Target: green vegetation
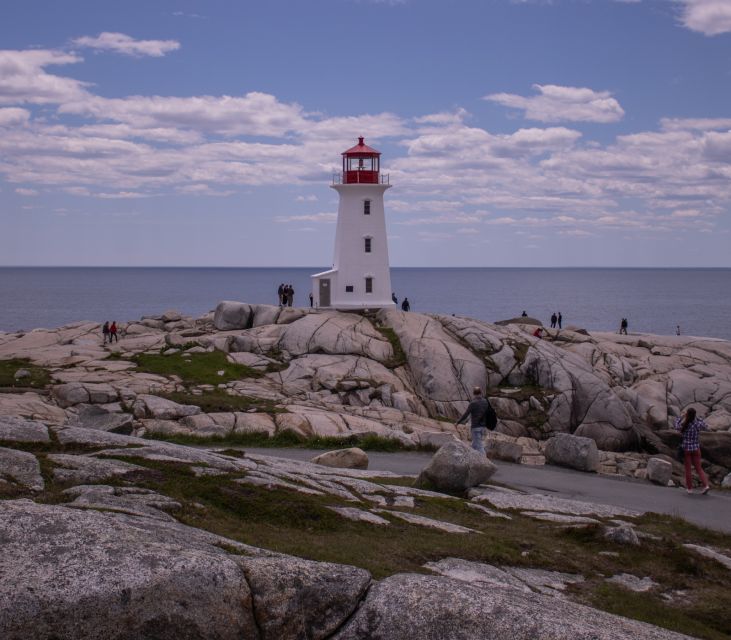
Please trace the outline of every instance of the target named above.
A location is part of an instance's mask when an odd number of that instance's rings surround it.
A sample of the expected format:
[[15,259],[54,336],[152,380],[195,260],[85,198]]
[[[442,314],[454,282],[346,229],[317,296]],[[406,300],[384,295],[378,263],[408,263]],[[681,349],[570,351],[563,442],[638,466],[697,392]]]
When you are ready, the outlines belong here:
[[181,404],[193,404],[199,406],[204,413],[247,411],[253,409],[271,414],[284,412],[285,410],[277,407],[275,401],[259,398],[228,394],[225,390],[216,389],[216,390],[204,392],[200,395],[187,392],[173,392],[165,394],[158,394],[160,396]]
[[377,330],[388,340],[392,347],[393,351],[393,358],[384,364],[389,368],[394,368],[406,365],[407,363],[407,359],[398,337],[393,329],[386,327],[376,327]]
[[[178,376],[184,384],[211,384],[215,385],[245,378],[257,378],[263,376],[262,372],[243,365],[228,362],[226,354],[220,351],[188,354],[179,353],[171,355],[153,354],[140,354],[132,358],[139,371],[167,376]],[[219,375],[220,370],[223,374]]]
[[361,436],[355,435],[344,438],[317,436],[306,437],[289,430],[284,430],[270,437],[265,433],[235,433],[225,436],[212,436],[200,437],[192,435],[166,434],[152,434],[147,438],[177,443],[198,445],[202,444],[273,448],[336,449],[351,447],[357,447],[369,451],[380,451],[393,452],[407,449],[398,440],[390,439],[372,434],[368,434]]
[[[392,526],[381,527],[345,520],[327,507],[354,505],[334,496],[316,496],[237,483],[246,473],[196,477],[186,464],[123,458],[146,469],[131,479],[134,485],[157,491],[184,505],[174,516],[182,522],[241,542],[310,559],[348,564],[366,568],[377,579],[399,572],[425,572],[424,563],[448,557],[456,557],[498,565],[540,568],[584,575],[586,581],[568,587],[567,595],[572,599],[615,613],[709,640],[731,640],[731,610],[727,605],[728,570],[713,560],[706,559],[682,547],[690,542],[731,550],[731,537],[667,516],[647,515],[635,520],[637,529],[650,535],[637,547],[614,544],[603,538],[601,525],[575,528],[537,521],[512,511],[510,520],[491,518],[460,500],[418,497],[411,512],[475,529],[480,534],[451,534],[409,524],[387,515]],[[63,503],[71,498],[61,492],[70,485],[53,481],[53,464],[46,456],[53,447],[62,450],[56,441],[49,446],[27,443],[23,448],[37,454],[47,489],[34,499],[50,503]],[[637,595],[604,579],[623,572],[639,577],[648,576],[660,585],[659,590]],[[27,497],[31,494],[0,483],[0,498]],[[409,478],[373,478],[381,484],[409,485]],[[110,479],[104,484],[129,485],[130,480]],[[231,450],[227,453],[241,457],[242,452]],[[610,551],[617,555],[603,555],[599,551]]]
[[[29,360],[16,358],[7,360],[0,360],[0,387],[7,387],[21,389],[33,388],[38,389],[43,388],[50,383],[50,374],[45,368],[32,364]],[[15,373],[20,369],[26,369],[32,375],[15,380]]]

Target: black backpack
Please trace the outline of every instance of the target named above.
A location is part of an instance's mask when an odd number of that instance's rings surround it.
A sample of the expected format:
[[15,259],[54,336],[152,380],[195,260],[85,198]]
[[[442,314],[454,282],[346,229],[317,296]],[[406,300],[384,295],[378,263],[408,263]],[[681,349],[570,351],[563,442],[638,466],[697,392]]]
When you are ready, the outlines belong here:
[[495,430],[497,426],[498,418],[496,412],[488,400],[487,402],[487,408],[484,415],[483,420],[488,430]]

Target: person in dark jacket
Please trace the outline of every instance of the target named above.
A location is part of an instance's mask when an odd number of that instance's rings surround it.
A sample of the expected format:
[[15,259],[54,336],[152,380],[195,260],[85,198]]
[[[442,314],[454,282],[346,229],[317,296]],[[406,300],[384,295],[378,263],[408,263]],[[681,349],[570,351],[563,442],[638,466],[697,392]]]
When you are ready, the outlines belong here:
[[109,338],[109,322],[107,321],[106,320],[102,328],[103,340],[104,344],[106,344]]
[[685,478],[687,493],[692,493],[692,478],[691,463],[695,468],[700,480],[702,484],[702,494],[707,494],[710,488],[707,478],[701,466],[701,457],[699,437],[701,430],[707,429],[706,423],[696,415],[696,410],[691,406],[675,420],[675,429],[680,431],[683,437],[682,444],[684,455]]
[[410,311],[410,304],[407,297],[405,297],[401,305],[402,310],[406,312]]
[[455,425],[456,426],[462,423],[469,417],[471,421],[471,426],[472,448],[485,456],[485,450],[483,441],[487,430],[485,420],[489,405],[489,401],[482,396],[482,390],[478,387],[473,388],[473,399],[469,404],[465,412]]

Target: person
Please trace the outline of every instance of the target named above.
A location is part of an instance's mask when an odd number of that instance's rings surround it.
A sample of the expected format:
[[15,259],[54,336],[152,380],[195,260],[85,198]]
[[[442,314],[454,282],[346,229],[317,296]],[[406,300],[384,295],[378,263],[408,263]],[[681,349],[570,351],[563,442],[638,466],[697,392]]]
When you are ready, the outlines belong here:
[[398,304],[398,299],[395,293],[396,292],[392,292],[392,294],[391,298],[394,304]]
[[281,283],[278,288],[278,292],[279,306],[283,306],[284,302],[284,291],[285,287],[284,283]]
[[543,328],[541,327],[537,327],[533,333],[533,336],[539,338],[540,340],[543,336]]
[[471,421],[471,430],[472,448],[483,455],[485,455],[485,450],[483,441],[487,430],[485,420],[490,403],[482,394],[482,390],[478,387],[473,387],[473,399],[469,404],[465,412],[455,424],[456,426],[462,423],[469,417]]
[[557,318],[558,328],[561,329],[562,327],[562,315],[560,311],[559,310]]
[[551,328],[555,328],[557,323],[558,318],[556,313],[555,312],[551,315],[550,322],[551,323],[550,326]]
[[109,338],[109,322],[107,321],[106,320],[102,328],[103,339],[103,343],[106,344]]
[[627,335],[628,322],[626,318],[622,318],[619,333],[622,334]]
[[402,310],[406,312],[410,311],[410,304],[407,297],[405,297],[401,305]]
[[293,306],[294,296],[294,289],[291,283],[287,286],[286,297],[286,302],[288,307],[292,307]]
[[109,328],[109,343],[111,344],[113,338],[117,343],[118,341],[117,328],[116,321],[113,321],[110,327]]
[[679,336],[681,335],[680,327],[678,324],[676,327],[676,335]]
[[313,293],[311,292],[310,291],[309,296],[310,308],[314,307],[313,306],[314,300]]
[[707,429],[706,423],[696,415],[696,411],[693,407],[689,407],[686,411],[676,418],[675,423],[675,429],[680,431],[682,435],[682,446],[684,454],[685,480],[687,493],[692,494],[692,480],[691,463],[695,468],[703,487],[701,493],[706,495],[710,488],[707,478],[701,466],[701,456],[699,438],[699,431]]
[[521,315],[521,317],[528,317],[528,315],[526,311],[524,309]]

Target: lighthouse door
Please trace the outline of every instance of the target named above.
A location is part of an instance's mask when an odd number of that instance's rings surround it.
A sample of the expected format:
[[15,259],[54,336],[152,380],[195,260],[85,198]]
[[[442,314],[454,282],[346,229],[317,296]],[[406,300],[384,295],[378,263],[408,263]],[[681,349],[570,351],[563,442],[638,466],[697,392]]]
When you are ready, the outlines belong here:
[[319,279],[319,305],[322,307],[329,307],[331,303],[330,290],[330,279]]

